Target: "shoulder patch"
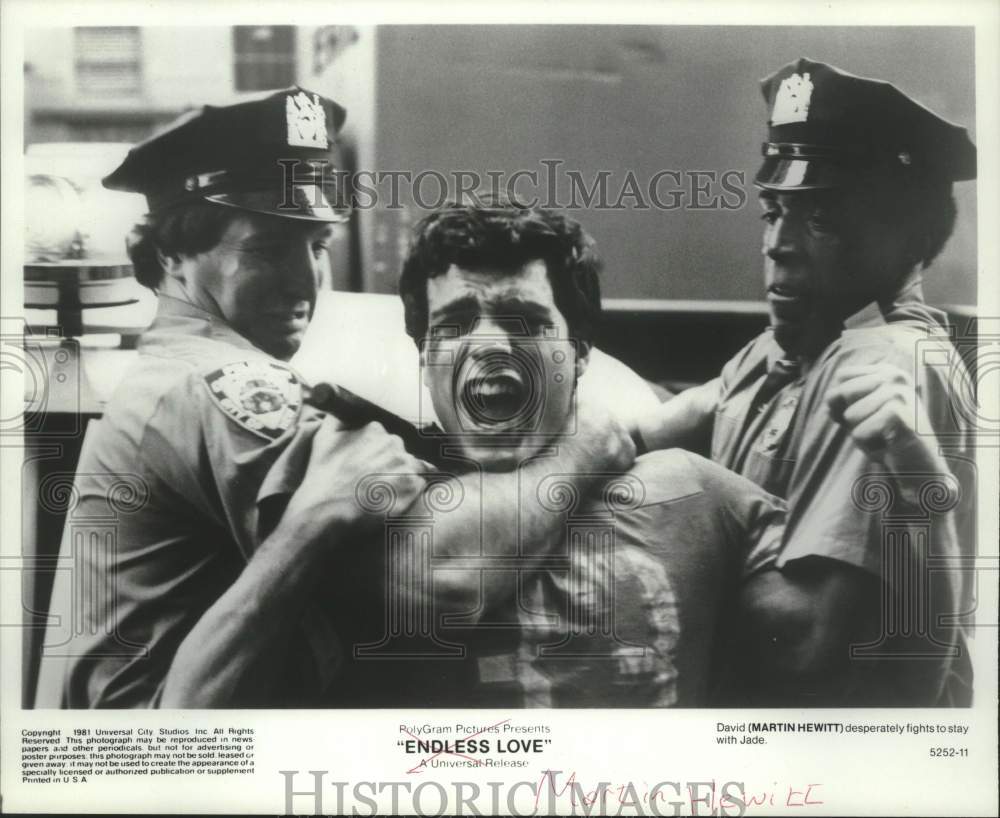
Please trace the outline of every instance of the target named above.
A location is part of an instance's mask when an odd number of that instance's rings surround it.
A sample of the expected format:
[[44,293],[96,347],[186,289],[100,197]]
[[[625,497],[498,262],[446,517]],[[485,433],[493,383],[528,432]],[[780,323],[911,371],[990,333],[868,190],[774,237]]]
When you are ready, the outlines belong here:
[[300,380],[290,368],[275,362],[249,360],[226,365],[204,376],[204,381],[215,404],[238,425],[266,439],[273,441],[294,424],[301,408],[302,390]]

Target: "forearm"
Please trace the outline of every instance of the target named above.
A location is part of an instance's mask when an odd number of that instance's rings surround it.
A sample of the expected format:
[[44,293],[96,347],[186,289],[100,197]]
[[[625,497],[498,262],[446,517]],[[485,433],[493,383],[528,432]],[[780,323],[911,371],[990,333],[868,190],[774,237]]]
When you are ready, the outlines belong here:
[[640,446],[648,451],[670,448],[682,448],[699,453],[706,453],[709,447],[718,392],[718,381],[714,379],[707,383],[687,390],[666,401],[640,418],[634,431],[638,434]]
[[757,574],[742,587],[736,621],[738,661],[747,704],[758,706],[829,705],[843,697],[850,666],[850,644],[874,638],[867,630],[877,619],[877,589],[863,577],[844,567],[831,574],[814,564],[813,571],[804,566],[783,571],[772,569]]
[[[457,509],[436,519],[434,531],[435,555],[454,559],[453,565],[462,569],[443,573],[434,586],[435,602],[454,608],[485,610],[513,597],[518,571],[528,567],[532,558],[544,558],[565,536],[565,501],[572,495],[582,497],[593,487],[595,470],[586,451],[571,444],[560,444],[550,456],[532,459],[514,470],[503,472],[470,472],[460,476],[464,499]],[[480,599],[480,583],[484,593]]]
[[268,673],[274,671],[280,662],[272,661],[299,622],[317,576],[315,551],[318,546],[318,535],[309,529],[310,521],[283,521],[261,545],[235,582],[201,617],[179,646],[168,672],[160,707],[199,708],[237,706],[268,685]]
[[[163,685],[162,707],[208,707],[272,701],[271,688],[314,590],[317,581],[326,577],[337,552],[349,545],[368,542],[385,520],[378,508],[383,497],[392,497],[400,509],[408,508],[426,487],[421,464],[404,450],[402,441],[374,423],[347,432],[332,418],[326,418],[314,429],[303,474],[301,461],[289,460],[271,466],[294,472],[296,486],[271,533],[262,532],[263,540],[235,582],[202,615],[177,649]],[[377,488],[372,496],[359,496],[363,484],[377,476]],[[258,526],[268,524],[267,507],[259,505]],[[275,486],[293,482],[287,474],[278,474]]]
[[[919,592],[916,586],[892,588],[884,579],[836,560],[812,559],[786,565],[783,570],[765,570],[747,581],[741,590],[732,651],[739,672],[737,686],[742,685],[741,704],[755,706],[930,706],[937,703],[950,665],[947,656],[914,656],[912,641],[897,641],[887,629],[884,613],[887,605],[895,607],[894,595],[904,593],[911,599]],[[887,652],[880,657],[854,655],[857,647],[879,645]],[[948,633],[933,628],[935,639],[942,645],[948,642]]]
[[881,455],[882,464],[893,476],[901,487],[913,481],[914,477],[933,475],[941,476],[946,482],[950,483],[951,468],[939,451],[937,442],[933,436],[923,436],[913,433],[902,438]]

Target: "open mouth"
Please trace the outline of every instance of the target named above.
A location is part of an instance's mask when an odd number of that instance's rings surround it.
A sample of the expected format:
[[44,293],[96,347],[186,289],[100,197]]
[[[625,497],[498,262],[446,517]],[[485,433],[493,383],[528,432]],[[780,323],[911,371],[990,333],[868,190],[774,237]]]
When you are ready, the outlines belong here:
[[801,287],[784,283],[774,283],[767,288],[767,300],[773,319],[780,321],[800,321],[809,313],[808,293]]
[[785,284],[771,284],[768,288],[768,295],[776,297],[780,299],[797,299],[802,297],[803,293],[799,288]]
[[506,426],[516,424],[523,415],[528,403],[529,391],[522,375],[513,369],[508,369],[500,372],[493,372],[480,376],[470,377],[463,385],[461,395],[464,407],[472,420],[478,425],[491,426]]
[[310,309],[308,304],[303,302],[284,309],[270,311],[266,313],[269,319],[278,324],[291,328],[301,327],[308,322],[310,314]]

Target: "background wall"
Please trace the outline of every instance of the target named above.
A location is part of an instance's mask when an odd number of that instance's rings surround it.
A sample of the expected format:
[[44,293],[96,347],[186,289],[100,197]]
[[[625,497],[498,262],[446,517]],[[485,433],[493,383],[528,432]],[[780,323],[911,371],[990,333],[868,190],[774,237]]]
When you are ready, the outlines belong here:
[[[886,79],[947,118],[967,126],[975,140],[973,30],[954,28],[876,28],[532,26],[392,26],[377,29],[375,154],[379,169],[505,171],[540,169],[541,159],[559,159],[589,180],[598,169],[612,171],[610,189],[617,192],[630,169],[643,184],[659,170],[743,171],[749,199],[739,210],[589,210],[578,215],[597,240],[606,261],[605,291],[609,296],[693,299],[756,299],[761,297],[760,224],[752,183],[766,129],[767,113],[757,81],[800,55],[831,63],[853,73]],[[975,303],[975,184],[957,185],[960,219],[955,235],[927,278],[928,297],[941,303]],[[400,226],[417,214],[381,214],[390,224],[377,251],[377,268],[366,271],[368,288],[391,292],[398,263]]]

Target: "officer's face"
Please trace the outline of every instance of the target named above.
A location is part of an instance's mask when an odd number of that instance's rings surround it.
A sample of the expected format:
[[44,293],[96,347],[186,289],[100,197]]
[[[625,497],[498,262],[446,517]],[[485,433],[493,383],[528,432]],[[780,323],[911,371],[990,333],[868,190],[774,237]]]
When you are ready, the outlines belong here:
[[510,469],[532,455],[565,427],[571,411],[576,380],[586,364],[586,351],[578,359],[576,345],[570,340],[568,323],[556,306],[544,261],[534,260],[513,271],[464,269],[454,265],[427,283],[429,326],[421,357],[424,381],[430,392],[436,414],[445,432],[456,437],[465,454],[488,469]]
[[817,353],[839,330],[842,320],[892,289],[904,269],[905,247],[899,230],[891,224],[886,208],[876,203],[876,199],[860,190],[827,191],[763,192],[759,196],[765,224],[764,232],[765,280],[770,317],[777,342],[790,354]]
[[257,347],[281,360],[288,360],[299,347],[314,310],[319,286],[328,264],[327,251],[333,230],[331,225],[242,212],[230,224],[215,247],[204,253],[185,259],[187,286],[216,313]]

